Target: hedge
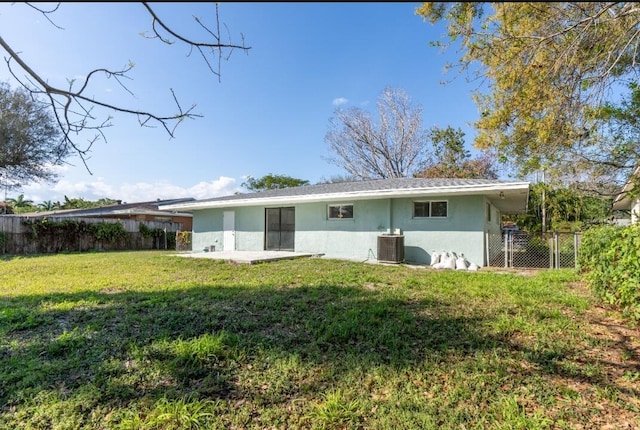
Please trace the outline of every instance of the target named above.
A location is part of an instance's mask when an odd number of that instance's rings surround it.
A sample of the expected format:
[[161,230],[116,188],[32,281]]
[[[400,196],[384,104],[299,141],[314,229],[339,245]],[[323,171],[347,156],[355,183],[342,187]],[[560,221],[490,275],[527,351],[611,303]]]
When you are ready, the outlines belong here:
[[593,290],[601,299],[622,309],[625,314],[635,320],[640,322],[640,224],[625,227],[609,226],[592,228],[583,233],[578,260],[578,267],[584,278]]

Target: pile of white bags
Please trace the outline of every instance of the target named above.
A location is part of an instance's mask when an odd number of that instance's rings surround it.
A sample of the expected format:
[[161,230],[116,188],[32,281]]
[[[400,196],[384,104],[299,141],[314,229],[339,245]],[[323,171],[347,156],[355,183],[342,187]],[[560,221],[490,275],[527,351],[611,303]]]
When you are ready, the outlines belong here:
[[477,271],[480,267],[473,263],[469,263],[466,259],[463,254],[458,255],[454,252],[443,251],[439,253],[433,250],[431,254],[431,266],[435,269],[442,269],[465,270]]

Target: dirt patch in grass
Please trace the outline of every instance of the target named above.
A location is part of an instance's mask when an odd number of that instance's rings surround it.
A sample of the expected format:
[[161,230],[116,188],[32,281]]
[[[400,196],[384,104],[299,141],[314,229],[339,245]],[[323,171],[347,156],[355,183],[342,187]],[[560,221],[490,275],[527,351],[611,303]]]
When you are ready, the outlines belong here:
[[[593,380],[586,375],[583,379],[561,375],[551,378],[554,384],[565,387],[575,394],[574,400],[566,400],[566,408],[572,408],[575,414],[588,409],[599,411],[600,419],[593,421],[589,427],[575,427],[581,428],[616,429],[639,429],[640,399],[640,331],[638,325],[625,319],[613,308],[602,304],[594,303],[580,316],[581,321],[586,321],[588,325],[584,327],[585,339],[580,355],[575,361],[583,369],[593,368],[600,388],[595,390]],[[584,282],[575,282],[568,285],[579,295],[585,297],[592,297],[588,287]]]
[[489,272],[499,274],[512,274],[524,276],[529,277],[534,277],[542,271],[545,271],[549,269],[531,268],[512,268],[490,267],[485,267],[480,270],[482,272]]
[[[590,352],[595,360],[599,360],[608,366],[608,374],[618,381],[630,372],[636,372],[638,381],[634,388],[640,387],[640,326],[622,318],[616,310],[601,304],[594,304],[585,312],[590,325],[590,332],[597,338],[602,340],[606,348],[593,348]],[[588,295],[587,286],[583,283],[578,282],[570,284],[571,288],[580,294]]]

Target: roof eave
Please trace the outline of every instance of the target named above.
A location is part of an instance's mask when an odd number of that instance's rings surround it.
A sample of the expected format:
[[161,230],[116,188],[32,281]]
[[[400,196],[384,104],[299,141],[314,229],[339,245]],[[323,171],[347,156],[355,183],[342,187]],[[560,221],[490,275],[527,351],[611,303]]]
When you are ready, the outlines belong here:
[[172,205],[160,206],[160,209],[168,211],[173,210],[189,211],[219,208],[264,205],[275,205],[318,202],[325,201],[344,201],[349,200],[354,201],[359,200],[421,196],[470,195],[480,195],[510,191],[526,190],[528,196],[529,182],[511,182],[509,183],[487,184],[460,186],[445,186],[426,188],[380,190],[370,191],[357,191],[289,196],[255,197],[240,199],[235,199],[193,202]]

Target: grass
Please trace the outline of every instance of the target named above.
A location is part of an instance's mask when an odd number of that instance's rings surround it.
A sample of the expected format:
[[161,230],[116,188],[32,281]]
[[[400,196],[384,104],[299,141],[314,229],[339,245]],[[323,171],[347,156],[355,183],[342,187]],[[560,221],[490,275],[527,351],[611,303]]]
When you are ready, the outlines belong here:
[[4,258],[0,268],[0,428],[27,429],[342,429],[364,428],[505,429],[640,428],[638,337],[610,335],[611,329],[634,331],[598,307],[570,270],[542,271],[532,277],[510,273],[442,271],[319,259],[297,259],[254,265],[238,265],[211,260],[173,257],[169,253],[155,251]]

